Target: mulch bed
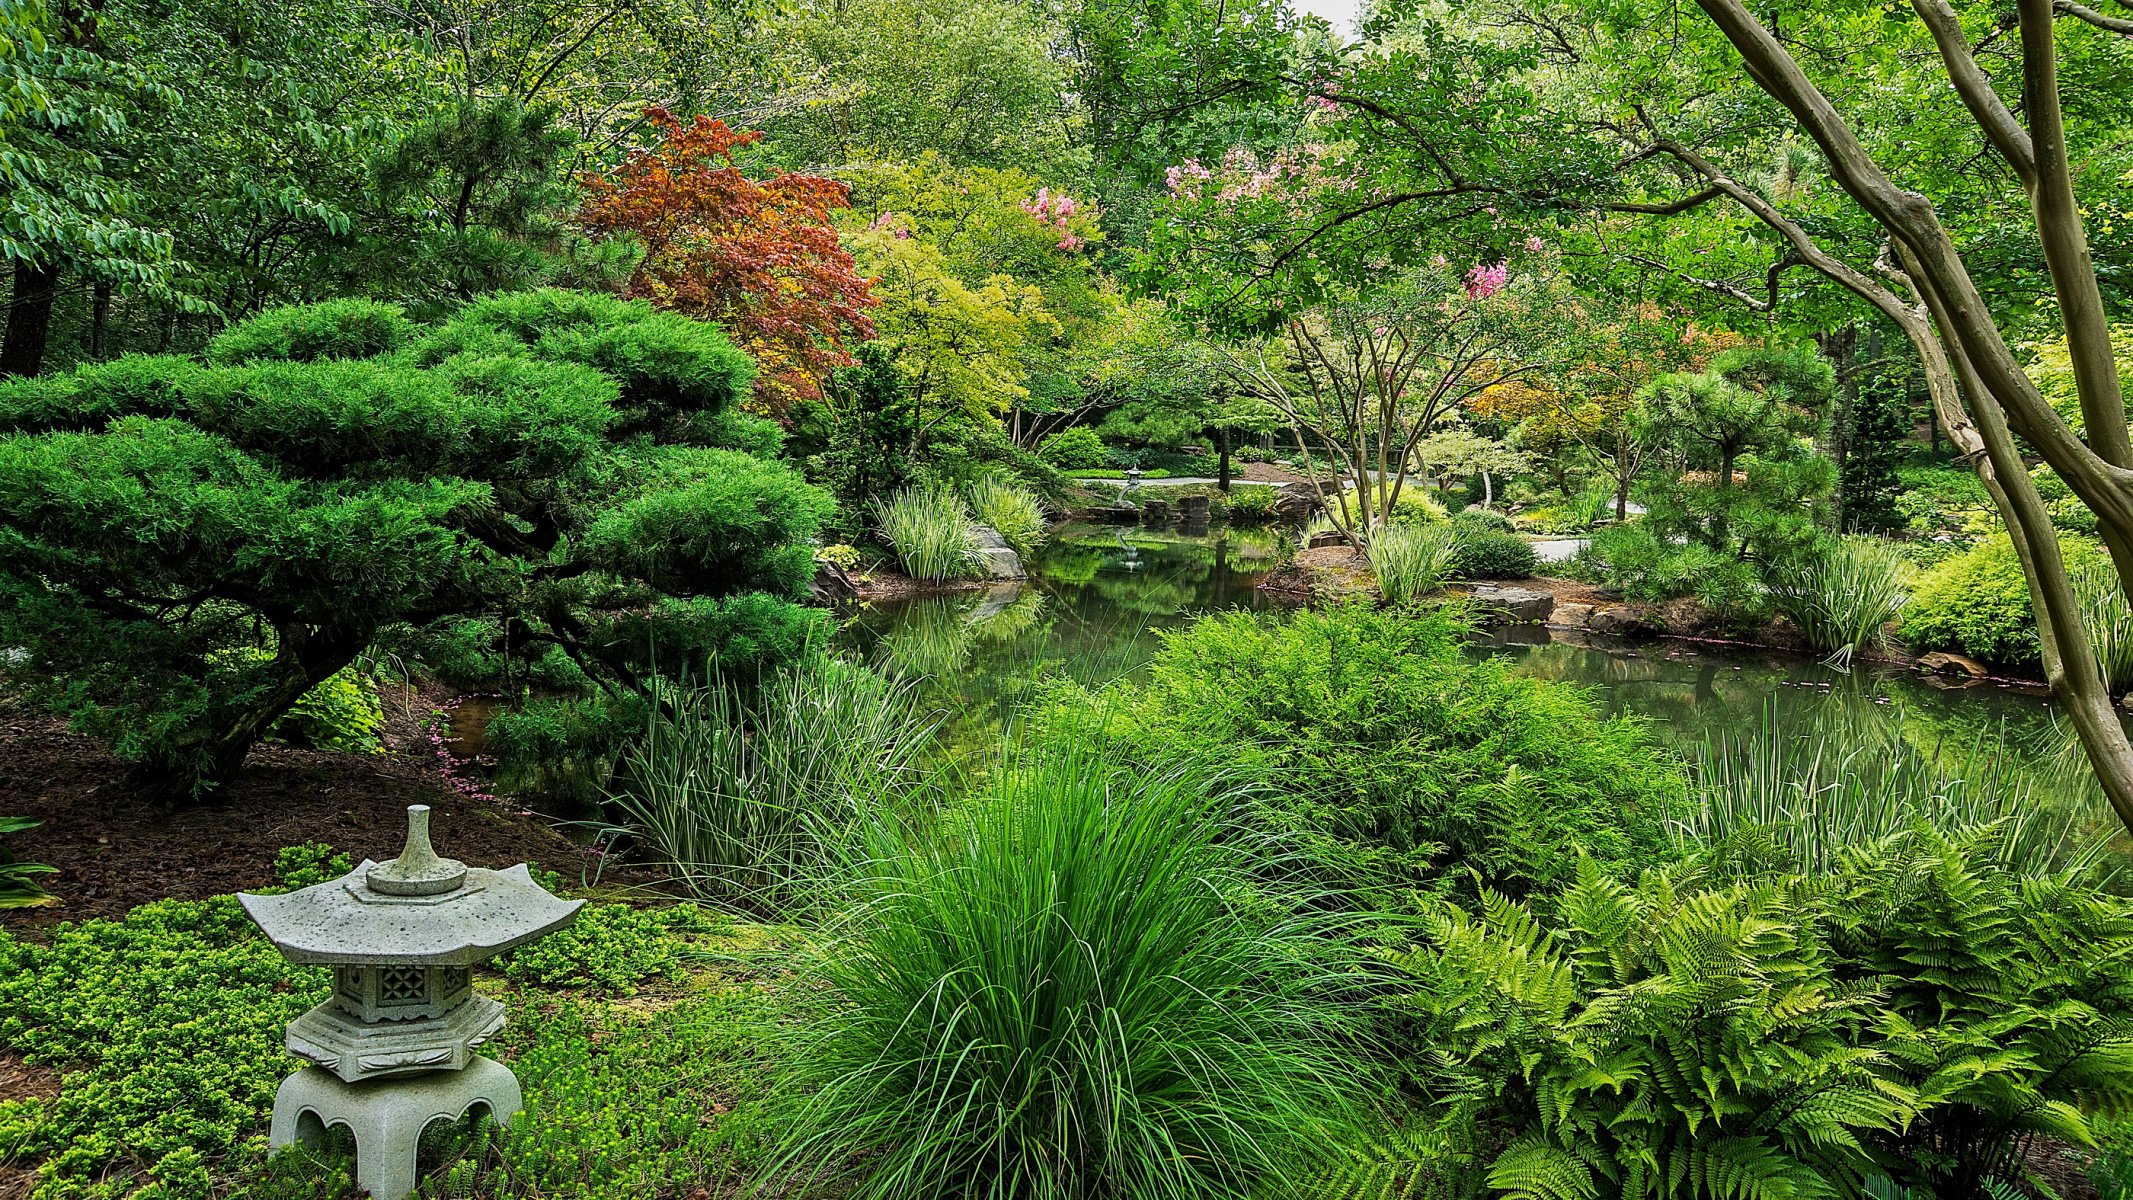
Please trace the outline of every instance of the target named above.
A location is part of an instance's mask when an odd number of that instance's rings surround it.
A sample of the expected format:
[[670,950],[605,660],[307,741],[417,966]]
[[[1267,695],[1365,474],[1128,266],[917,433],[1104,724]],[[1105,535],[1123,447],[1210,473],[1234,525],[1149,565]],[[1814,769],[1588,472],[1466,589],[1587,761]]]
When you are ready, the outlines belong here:
[[263,745],[254,749],[237,780],[200,803],[175,809],[160,808],[127,781],[125,767],[96,740],[69,732],[62,722],[0,700],[0,814],[42,819],[43,826],[8,837],[8,847],[20,860],[48,864],[60,870],[40,881],[63,900],[60,905],[0,911],[0,927],[19,932],[71,920],[118,917],[139,904],[165,898],[198,899],[269,884],[279,848],[321,840],[359,860],[393,858],[404,840],[408,804],[431,805],[433,835],[440,852],[477,866],[500,868],[530,859],[575,881],[583,852],[539,818],[506,799],[469,798],[445,784],[434,749],[419,726],[429,698],[387,690],[387,754],[334,753]]

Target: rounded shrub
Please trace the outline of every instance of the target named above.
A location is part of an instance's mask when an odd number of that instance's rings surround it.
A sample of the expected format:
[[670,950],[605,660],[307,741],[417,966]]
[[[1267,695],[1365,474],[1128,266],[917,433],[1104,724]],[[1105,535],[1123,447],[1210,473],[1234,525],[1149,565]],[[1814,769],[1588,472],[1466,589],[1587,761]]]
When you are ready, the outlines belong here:
[[[1953,649],[1992,664],[2023,667],[2038,662],[2040,650],[2026,577],[2010,539],[2003,534],[1983,539],[1969,549],[1935,565],[1921,576],[1901,617],[1900,636],[1911,646],[1920,650]],[[2071,563],[2087,549],[2087,544],[2069,538],[2061,541]]]
[[[1379,610],[1351,605],[1275,619],[1242,612],[1209,615],[1166,637],[1145,685],[1116,695],[1123,736],[1146,752],[1219,754],[1266,788],[1261,816],[1269,827],[1297,834],[1364,876],[1399,890],[1460,891],[1483,886],[1514,897],[1550,891],[1574,878],[1581,854],[1624,876],[1674,853],[1668,823],[1685,810],[1686,771],[1632,719],[1606,719],[1574,688],[1518,675],[1502,662],[1471,662],[1463,651],[1466,623],[1445,611]],[[1061,712],[1093,702],[1086,693],[1067,691],[1060,696]]]
[[1107,467],[1110,463],[1108,449],[1095,431],[1087,426],[1075,426],[1054,435],[1045,441],[1039,451],[1039,457],[1044,461],[1063,470],[1091,470]]
[[[1394,523],[1415,524],[1426,524],[1446,519],[1446,510],[1420,486],[1411,482],[1401,490],[1390,517]],[[1351,523],[1356,521],[1359,508],[1355,494],[1352,490],[1344,494],[1340,502],[1344,513]],[[1372,514],[1381,517],[1377,505],[1377,496],[1372,496]]]
[[1514,534],[1498,532],[1466,534],[1459,541],[1451,572],[1455,576],[1468,579],[1516,579],[1532,576],[1537,559],[1531,544]]
[[234,324],[210,341],[206,356],[217,365],[237,365],[261,360],[308,362],[330,359],[362,359],[396,351],[409,341],[417,328],[400,306],[355,297],[314,304],[274,309]]
[[1452,518],[1453,524],[1464,533],[1470,535],[1497,534],[1508,534],[1516,532],[1517,526],[1507,515],[1488,509],[1468,508],[1461,511]]

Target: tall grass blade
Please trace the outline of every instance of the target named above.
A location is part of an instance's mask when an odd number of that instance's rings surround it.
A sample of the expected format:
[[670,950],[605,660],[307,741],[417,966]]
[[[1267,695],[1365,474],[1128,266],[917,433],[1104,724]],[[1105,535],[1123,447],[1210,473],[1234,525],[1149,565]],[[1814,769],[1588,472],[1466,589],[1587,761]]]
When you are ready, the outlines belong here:
[[1014,481],[989,474],[971,485],[967,491],[968,501],[978,523],[994,528],[1017,554],[1027,557],[1043,544],[1047,536],[1047,523],[1042,500],[1034,491]]
[[1758,843],[1786,869],[1810,874],[1831,870],[1844,850],[1896,833],[1923,819],[1941,831],[1988,824],[2006,825],[2002,849],[2009,869],[2038,874],[2061,870],[2093,871],[2108,864],[2109,831],[2095,829],[2077,806],[2058,804],[2041,792],[2020,767],[2023,757],[2003,734],[1982,734],[1971,744],[1938,740],[1922,748],[1903,743],[1903,711],[1850,715],[1836,708],[1826,720],[1788,729],[1768,707],[1760,729],[1744,735],[1709,737],[1692,759],[1694,795],[1689,816],[1676,827],[1684,840],[1705,846],[1743,837]]

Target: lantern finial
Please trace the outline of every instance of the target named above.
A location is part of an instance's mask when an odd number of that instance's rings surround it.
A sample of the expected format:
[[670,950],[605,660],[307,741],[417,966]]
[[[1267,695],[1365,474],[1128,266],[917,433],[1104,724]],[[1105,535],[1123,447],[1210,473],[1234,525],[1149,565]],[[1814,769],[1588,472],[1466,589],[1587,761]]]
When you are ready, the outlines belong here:
[[370,867],[365,876],[368,887],[374,892],[395,896],[433,896],[455,891],[465,883],[468,870],[462,862],[437,856],[431,844],[428,829],[429,806],[416,804],[408,807],[408,836],[401,854],[392,861]]

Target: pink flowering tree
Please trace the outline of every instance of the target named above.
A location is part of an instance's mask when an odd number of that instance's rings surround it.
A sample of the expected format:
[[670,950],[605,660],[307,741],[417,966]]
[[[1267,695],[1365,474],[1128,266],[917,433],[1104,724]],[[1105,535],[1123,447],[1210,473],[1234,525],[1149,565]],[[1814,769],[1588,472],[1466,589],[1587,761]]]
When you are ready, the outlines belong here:
[[1329,299],[1281,319],[1274,333],[1225,343],[1215,365],[1230,386],[1259,399],[1280,415],[1307,475],[1324,490],[1353,488],[1352,502],[1326,506],[1332,521],[1350,543],[1363,548],[1396,509],[1412,474],[1423,467],[1417,449],[1451,417],[1485,394],[1547,368],[1557,353],[1566,312],[1564,286],[1550,259],[1536,256],[1524,274],[1508,259],[1461,269],[1445,260],[1401,272],[1376,288]]

